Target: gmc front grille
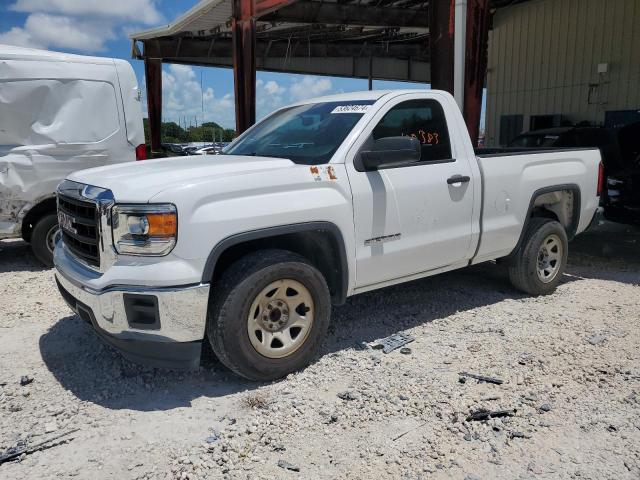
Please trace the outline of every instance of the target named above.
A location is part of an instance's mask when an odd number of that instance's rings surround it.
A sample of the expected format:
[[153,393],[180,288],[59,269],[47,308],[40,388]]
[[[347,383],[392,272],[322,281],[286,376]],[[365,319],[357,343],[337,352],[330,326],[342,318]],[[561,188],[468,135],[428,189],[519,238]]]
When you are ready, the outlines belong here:
[[100,267],[99,243],[100,243],[98,223],[99,222],[97,205],[93,202],[80,200],[60,194],[58,194],[58,211],[70,219],[70,222],[59,222],[63,240],[65,244],[72,254],[89,264],[96,267]]

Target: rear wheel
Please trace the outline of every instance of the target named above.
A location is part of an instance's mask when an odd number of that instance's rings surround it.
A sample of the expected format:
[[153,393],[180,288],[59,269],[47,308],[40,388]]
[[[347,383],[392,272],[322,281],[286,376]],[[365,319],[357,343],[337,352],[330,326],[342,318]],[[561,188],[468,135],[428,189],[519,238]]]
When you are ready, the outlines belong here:
[[229,268],[221,277],[212,296],[209,312],[207,331],[212,347],[221,362],[236,373],[248,379],[264,381],[280,378],[307,365],[317,353],[324,338],[329,324],[331,306],[329,290],[322,274],[302,256],[283,250],[265,250],[244,256]]
[[559,222],[546,218],[532,218],[528,225],[522,245],[517,253],[516,258],[509,267],[509,276],[513,286],[524,292],[534,295],[545,295],[553,292],[559,283],[566,266],[568,250],[568,240],[565,230]]
[[37,259],[47,267],[51,268],[53,265],[53,254],[55,246],[55,239],[59,229],[56,214],[48,214],[39,219],[32,229],[30,241],[32,250]]

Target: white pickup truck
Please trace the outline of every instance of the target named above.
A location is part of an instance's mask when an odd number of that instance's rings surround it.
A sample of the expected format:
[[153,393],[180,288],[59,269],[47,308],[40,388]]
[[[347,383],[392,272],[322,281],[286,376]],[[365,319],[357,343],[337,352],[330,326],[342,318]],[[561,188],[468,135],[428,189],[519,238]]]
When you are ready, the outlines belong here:
[[309,363],[319,350],[329,326],[331,305],[343,303],[348,296],[495,259],[503,259],[515,288],[534,295],[552,293],[560,280],[567,260],[568,240],[588,227],[598,207],[600,154],[597,149],[545,151],[521,154],[511,152],[476,157],[460,111],[449,93],[422,90],[351,93],[304,101],[276,111],[236,139],[220,156],[144,162],[91,169],[72,174],[58,187],[58,215],[63,234],[55,250],[56,279],[63,298],[108,342],[132,360],[165,367],[197,367],[202,344],[206,338],[221,361],[238,375],[257,380],[276,379]]

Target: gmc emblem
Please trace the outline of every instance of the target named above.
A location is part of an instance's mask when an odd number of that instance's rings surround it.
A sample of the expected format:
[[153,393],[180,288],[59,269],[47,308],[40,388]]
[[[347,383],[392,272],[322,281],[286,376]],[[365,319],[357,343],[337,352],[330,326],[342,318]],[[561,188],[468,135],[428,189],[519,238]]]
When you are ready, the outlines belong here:
[[58,219],[58,223],[61,228],[74,234],[77,234],[77,230],[73,227],[73,223],[76,222],[74,218],[61,211],[57,212]]

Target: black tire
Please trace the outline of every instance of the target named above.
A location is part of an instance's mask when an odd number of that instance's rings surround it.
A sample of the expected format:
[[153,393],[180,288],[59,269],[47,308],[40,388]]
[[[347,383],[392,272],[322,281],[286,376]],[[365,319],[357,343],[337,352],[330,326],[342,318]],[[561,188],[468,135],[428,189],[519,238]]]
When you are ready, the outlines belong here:
[[[213,350],[221,362],[235,373],[250,380],[263,381],[275,380],[308,365],[317,353],[325,337],[329,325],[331,309],[330,293],[323,275],[303,257],[289,251],[270,249],[252,253],[243,257],[227,269],[216,283],[210,301],[207,324],[207,334]],[[301,283],[310,292],[314,305],[314,318],[308,334],[298,349],[284,358],[270,358],[262,355],[254,348],[247,332],[247,321],[252,303],[259,293],[271,283],[281,279],[291,279]]]
[[[546,295],[554,292],[560,281],[566,267],[568,250],[568,241],[566,231],[560,223],[554,220],[546,218],[535,217],[530,219],[522,244],[508,268],[510,280],[513,286],[519,290],[532,295]],[[558,238],[562,246],[559,267],[553,278],[545,282],[541,280],[538,274],[538,257],[542,244],[552,236]]]
[[56,214],[52,213],[44,216],[39,219],[32,229],[30,241],[32,250],[37,259],[48,268],[53,267],[53,249],[50,248],[51,235],[55,236],[57,230],[58,222]]

